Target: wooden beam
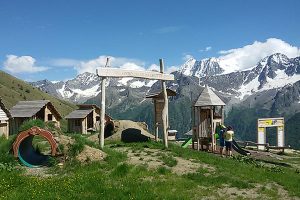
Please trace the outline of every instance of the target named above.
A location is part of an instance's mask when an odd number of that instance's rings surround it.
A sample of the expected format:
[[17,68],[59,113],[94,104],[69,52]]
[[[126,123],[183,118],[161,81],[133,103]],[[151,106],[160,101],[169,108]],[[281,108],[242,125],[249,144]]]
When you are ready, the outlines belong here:
[[104,132],[105,116],[105,91],[106,77],[102,77],[101,88],[101,103],[100,120],[100,131],[99,140],[100,148],[103,149],[104,147]]
[[[162,117],[163,137],[163,141],[165,148],[168,148],[168,99],[167,95],[165,79],[161,81],[162,86],[164,101],[164,107],[162,111]],[[161,59],[159,60],[160,64],[160,71],[162,75],[164,71],[164,66],[163,59]]]
[[211,115],[210,113],[211,117],[211,131],[212,145],[212,152],[216,151],[215,150],[215,143],[214,132],[214,128],[213,119],[214,119],[213,115],[214,111],[213,113],[213,107],[210,108]]
[[[104,147],[104,135],[105,117],[105,93],[106,77],[102,77],[101,82],[101,102],[100,100],[101,104],[100,119],[100,127],[99,142],[100,148],[103,149]],[[108,57],[106,63],[105,67],[107,67],[109,64],[109,59]],[[98,72],[99,72],[97,69],[97,75],[100,76]]]
[[158,72],[152,71],[145,71],[129,70],[125,70],[118,68],[99,68],[98,71],[98,75],[102,77],[132,77],[148,79],[163,80],[167,80],[169,81],[174,80],[174,75],[172,74],[166,74]]

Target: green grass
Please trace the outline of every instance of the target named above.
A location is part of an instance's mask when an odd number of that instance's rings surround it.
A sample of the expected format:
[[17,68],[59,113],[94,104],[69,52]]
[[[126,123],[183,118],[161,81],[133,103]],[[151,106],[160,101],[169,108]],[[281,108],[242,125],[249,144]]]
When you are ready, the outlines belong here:
[[[14,170],[9,172],[6,170],[0,170],[0,199],[100,199],[199,199],[213,195],[218,199],[226,199],[226,196],[220,196],[215,192],[225,184],[229,187],[235,187],[241,189],[250,189],[259,184],[264,185],[268,183],[276,183],[280,185],[292,195],[300,197],[299,183],[300,181],[300,174],[289,168],[282,167],[280,171],[273,171],[264,166],[258,167],[251,162],[245,162],[240,160],[222,158],[206,152],[199,152],[188,149],[183,149],[178,146],[170,144],[170,148],[166,150],[161,144],[153,142],[139,143],[125,144],[121,143],[113,144],[107,144],[104,151],[108,154],[104,161],[82,165],[74,160],[66,163],[63,168],[55,167],[51,167],[51,172],[56,175],[46,178],[28,176],[24,176],[21,171]],[[195,159],[195,161],[205,163],[215,168],[215,171],[210,176],[206,176],[207,170],[201,169],[194,173],[181,176],[171,173],[171,171],[165,167],[160,167],[156,170],[148,170],[146,166],[138,166],[130,165],[125,162],[127,158],[126,154],[116,151],[115,148],[124,146],[140,151],[150,148],[161,149],[162,154],[170,153],[175,156],[190,159]],[[278,198],[278,194],[275,188],[268,189],[263,187],[258,191],[262,194],[265,194],[274,199]],[[81,136],[75,135],[76,140],[86,144],[86,138]]]
[[160,158],[164,163],[166,165],[170,167],[173,167],[177,165],[177,161],[174,157],[170,155],[162,154],[160,157]]

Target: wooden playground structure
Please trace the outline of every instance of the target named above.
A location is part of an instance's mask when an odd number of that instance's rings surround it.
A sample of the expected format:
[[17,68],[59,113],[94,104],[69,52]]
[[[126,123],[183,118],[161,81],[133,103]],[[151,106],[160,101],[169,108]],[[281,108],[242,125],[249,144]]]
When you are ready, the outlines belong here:
[[207,85],[200,94],[196,102],[194,103],[192,113],[193,111],[193,125],[192,148],[198,150],[203,149],[204,144],[207,150],[211,150],[212,152],[216,151],[216,140],[215,133],[217,124],[224,123],[224,106],[226,105]]

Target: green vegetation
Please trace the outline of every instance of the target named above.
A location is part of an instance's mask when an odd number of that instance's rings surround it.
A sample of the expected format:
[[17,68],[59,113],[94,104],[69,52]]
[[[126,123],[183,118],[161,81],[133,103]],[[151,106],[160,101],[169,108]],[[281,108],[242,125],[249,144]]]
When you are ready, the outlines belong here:
[[170,167],[173,167],[177,165],[177,160],[172,156],[164,154],[161,154],[160,158],[164,163],[166,165]]
[[45,128],[45,122],[39,119],[34,120],[32,119],[28,120],[27,120],[23,122],[19,129],[19,132],[21,132],[29,129],[35,126],[42,128]]
[[[227,199],[229,194],[218,193],[217,191],[227,187],[234,188],[238,191],[254,191],[254,188],[258,188],[256,192],[262,197],[266,196],[272,199],[281,198],[279,188],[281,188],[291,196],[300,196],[299,184],[300,180],[300,174],[295,169],[286,167],[276,167],[276,169],[262,164],[258,164],[257,161],[243,157],[238,157],[231,159],[222,158],[209,153],[196,151],[188,149],[184,149],[176,145],[170,144],[170,149],[164,149],[162,144],[153,142],[145,143],[133,143],[129,144],[119,143],[107,143],[105,150],[108,156],[102,162],[92,162],[88,164],[81,164],[73,159],[66,162],[63,167],[54,166],[50,168],[50,177],[45,178],[32,176],[25,176],[22,171],[13,169],[2,169],[2,165],[0,165],[0,175],[1,179],[0,186],[0,199],[96,199],[100,198],[107,199],[195,199],[213,197],[220,199]],[[162,159],[170,164],[175,157],[179,157],[212,167],[215,170],[211,171],[201,167],[195,172],[184,175],[178,175],[173,173],[167,167],[161,166],[154,170],[149,169],[143,165],[133,165],[126,162],[127,158],[126,154],[116,150],[119,148],[128,148],[140,153],[156,149],[160,151],[159,157],[163,157],[163,155],[173,155],[174,157],[166,156]],[[74,153],[80,151],[82,145],[87,144],[96,147],[98,145],[88,142],[85,137],[76,134],[72,136],[76,140],[77,146],[72,150]],[[1,148],[5,140],[0,140]]]
[[44,100],[42,99],[50,100],[61,115],[64,116],[66,115],[76,108],[76,106],[71,103],[61,100],[58,99],[48,94],[47,94],[23,81],[16,78],[2,71],[0,71],[0,93],[4,103],[7,108],[9,109],[14,106],[17,102],[27,100]]

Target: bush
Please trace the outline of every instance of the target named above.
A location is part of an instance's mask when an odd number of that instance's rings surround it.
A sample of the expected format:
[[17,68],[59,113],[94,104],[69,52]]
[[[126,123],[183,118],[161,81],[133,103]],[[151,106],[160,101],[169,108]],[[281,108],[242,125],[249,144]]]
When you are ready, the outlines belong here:
[[23,123],[20,127],[19,130],[21,132],[29,129],[35,126],[42,128],[45,128],[45,125],[44,121],[43,121],[39,119],[35,119],[37,120],[29,119],[31,120],[27,120],[24,122]]
[[74,158],[75,157],[82,152],[84,148],[85,142],[84,138],[82,138],[79,134],[77,137],[77,135],[73,137],[75,139],[74,143],[70,145],[69,150],[69,156]]
[[1,163],[6,166],[7,165],[10,163],[12,164],[16,164],[15,158],[13,156],[11,152],[13,141],[14,143],[15,136],[9,137],[9,139],[7,139],[3,136],[1,137],[0,138],[0,163]]

